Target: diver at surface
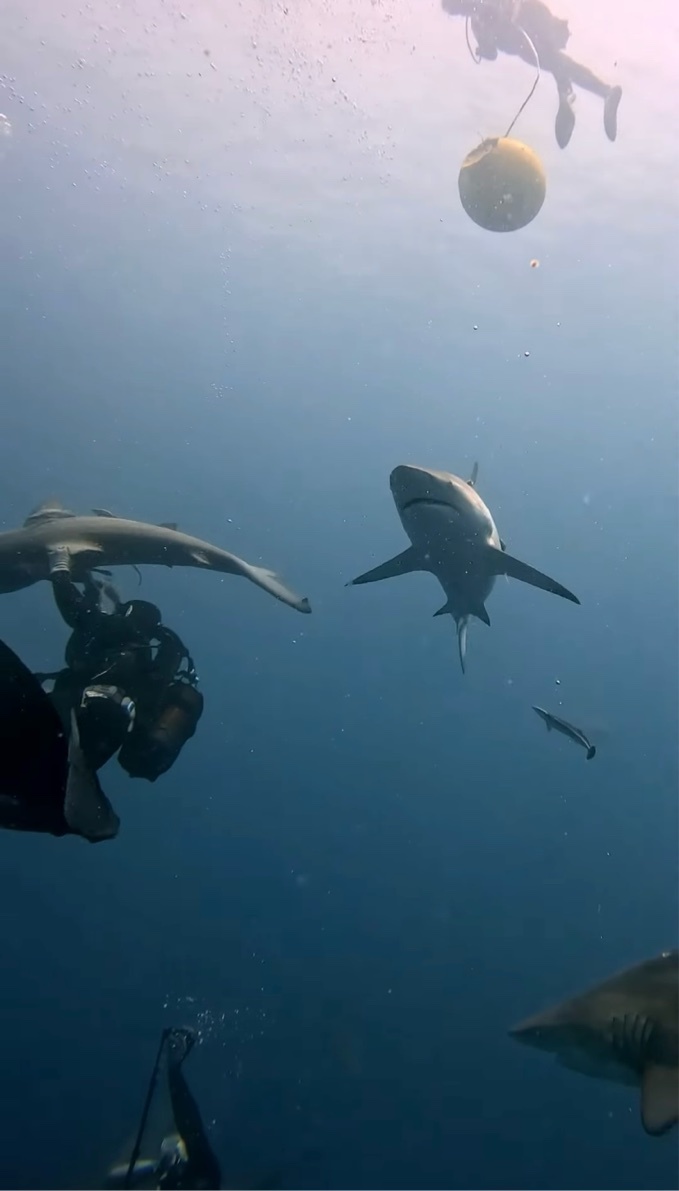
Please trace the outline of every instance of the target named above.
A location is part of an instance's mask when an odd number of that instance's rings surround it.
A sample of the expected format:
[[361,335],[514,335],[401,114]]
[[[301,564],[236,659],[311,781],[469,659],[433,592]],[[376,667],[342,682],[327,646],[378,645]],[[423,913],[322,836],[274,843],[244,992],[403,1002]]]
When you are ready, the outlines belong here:
[[[76,712],[84,754],[92,768],[97,770],[117,752],[120,765],[132,776],[154,781],[173,765],[186,741],[194,734],[204,707],[193,662],[179,635],[162,624],[160,611],[154,604],[143,600],[122,601],[114,587],[86,576],[82,591],[70,576],[68,556],[53,567],[51,579],[55,602],[64,621],[73,630],[65,649],[65,668],[58,672],[39,675],[40,681],[54,680],[51,697],[66,727],[72,710]],[[112,608],[106,611],[105,596]]]
[[589,69],[563,52],[570,36],[567,20],[555,17],[543,0],[442,0],[442,6],[447,13],[467,17],[477,44],[475,60],[495,60],[499,52],[518,57],[529,64],[552,74],[556,84],[559,102],[555,123],[555,137],[560,148],[566,148],[571,138],[575,124],[574,103],[576,86],[600,97],[604,102],[604,129],[609,140],[615,141],[617,134],[617,112],[622,93],[622,87],[608,85]]
[[68,734],[52,702],[30,670],[4,642],[0,642],[0,828],[64,836],[70,834],[80,835],[92,842],[112,838],[118,833],[119,821],[81,749],[77,722],[72,711]]
[[[191,1029],[173,1028],[163,1030],[135,1142],[129,1161],[110,1169],[106,1182],[106,1187],[174,1189],[218,1191],[221,1186],[221,1171],[219,1163],[210,1145],[199,1108],[181,1068],[196,1042],[196,1034]],[[164,1061],[167,1073],[167,1083],[174,1129],[162,1139],[158,1159],[139,1157],[160,1068]]]

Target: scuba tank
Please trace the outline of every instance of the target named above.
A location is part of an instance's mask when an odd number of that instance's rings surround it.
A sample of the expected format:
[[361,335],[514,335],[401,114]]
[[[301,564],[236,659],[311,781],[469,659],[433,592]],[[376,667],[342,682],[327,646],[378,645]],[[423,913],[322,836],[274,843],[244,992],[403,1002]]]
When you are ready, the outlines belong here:
[[141,777],[153,782],[171,767],[184,745],[194,734],[203,710],[204,702],[202,694],[187,681],[173,680],[166,688],[157,706],[154,718],[141,722],[139,708],[134,730],[127,737],[118,755],[119,764],[133,777]]

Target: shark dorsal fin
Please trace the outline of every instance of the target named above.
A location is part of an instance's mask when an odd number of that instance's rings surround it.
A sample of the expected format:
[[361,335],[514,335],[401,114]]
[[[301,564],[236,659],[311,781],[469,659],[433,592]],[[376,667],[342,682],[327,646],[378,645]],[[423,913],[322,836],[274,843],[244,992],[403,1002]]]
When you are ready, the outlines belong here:
[[475,462],[473,466],[471,476],[468,481],[468,485],[473,488],[475,487],[478,477],[478,473],[479,467],[478,462]]
[[24,523],[24,527],[28,527],[48,521],[66,518],[72,518],[76,516],[72,511],[68,510],[57,500],[47,500],[36,506],[29,514]]
[[168,521],[159,523],[159,527],[164,529],[168,529],[174,531],[178,531],[178,523],[175,521]]
[[102,508],[93,508],[92,513],[99,517],[115,519],[116,515],[110,511],[106,509]]

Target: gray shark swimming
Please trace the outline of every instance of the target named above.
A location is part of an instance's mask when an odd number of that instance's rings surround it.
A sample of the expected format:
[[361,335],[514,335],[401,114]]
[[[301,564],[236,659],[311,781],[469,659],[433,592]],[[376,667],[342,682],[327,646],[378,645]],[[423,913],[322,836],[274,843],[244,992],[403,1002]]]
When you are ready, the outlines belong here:
[[91,516],[78,516],[52,501],[32,511],[21,529],[0,533],[0,593],[17,591],[49,578],[55,562],[67,552],[72,577],[76,581],[93,569],[126,565],[159,565],[171,567],[190,567],[244,577],[290,607],[305,613],[311,612],[309,601],[286,586],[273,571],[247,563],[237,556],[199,539],[180,532],[170,524],[158,525],[118,518],[103,510]]
[[393,470],[390,477],[392,495],[403,526],[412,545],[397,556],[351,581],[355,585],[368,583],[416,571],[428,571],[438,579],[446,596],[446,602],[434,615],[450,614],[456,621],[461,668],[465,670],[467,628],[471,615],[490,626],[485,603],[499,574],[517,579],[578,604],[579,600],[573,593],[545,574],[509,555],[499,535],[490,511],[475,490],[478,468],[475,464],[470,481],[465,481],[452,474],[409,465],[400,465]]
[[560,717],[537,706],[533,705],[533,709],[545,723],[548,731],[555,730],[583,747],[586,751],[586,760],[592,760],[596,754],[596,748],[581,729],[575,727]]
[[510,1031],[511,1036],[523,1043],[555,1054],[560,1065],[593,1077],[641,1087],[641,1121],[646,1132],[655,1136],[665,1133],[678,1121],[679,1107],[679,951],[672,950],[629,968],[577,996],[522,1022]]

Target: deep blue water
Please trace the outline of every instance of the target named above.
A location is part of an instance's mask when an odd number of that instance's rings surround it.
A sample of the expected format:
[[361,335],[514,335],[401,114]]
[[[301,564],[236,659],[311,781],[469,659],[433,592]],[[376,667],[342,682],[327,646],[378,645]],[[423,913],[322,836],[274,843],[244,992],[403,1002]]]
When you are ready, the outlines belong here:
[[[641,1132],[636,1091],[582,1078],[506,1037],[512,1022],[677,941],[677,654],[676,127],[671,55],[650,56],[668,7],[653,0],[635,40],[633,14],[573,1],[569,15],[581,49],[624,83],[619,141],[605,142],[596,100],[579,97],[577,133],[565,154],[554,146],[552,81],[544,80],[516,131],[542,154],[550,186],[536,224],[510,237],[480,232],[461,212],[456,191],[457,165],[479,136],[507,122],[531,81],[521,63],[472,66],[460,27],[436,9],[403,4],[253,5],[90,4],[75,12],[41,0],[2,6],[2,107],[13,127],[3,155],[0,236],[0,528],[13,528],[44,497],[180,527],[277,570],[314,605],[305,618],[235,577],[146,569],[142,589],[192,648],[207,706],[197,734],[168,775],[151,788],[109,765],[103,782],[123,821],[113,844],[4,834],[0,840],[3,1053],[0,1185],[24,1188],[94,1186],[133,1131],[162,1025],[198,1025],[203,1040],[188,1067],[229,1186],[250,1186],[281,1164],[287,1187],[664,1188],[677,1185],[676,1133],[656,1142]],[[443,599],[429,575],[347,590],[346,582],[407,545],[387,484],[392,466],[407,461],[467,475],[479,460],[479,486],[511,551],[579,593],[580,609],[519,584],[499,582],[488,604],[493,627],[471,626],[467,675],[460,675],[452,621],[430,618]],[[66,635],[46,586],[1,598],[0,635],[36,670],[59,666]],[[544,731],[529,707],[538,702],[603,732],[596,761]],[[123,595],[136,594],[134,573],[120,572]]]

